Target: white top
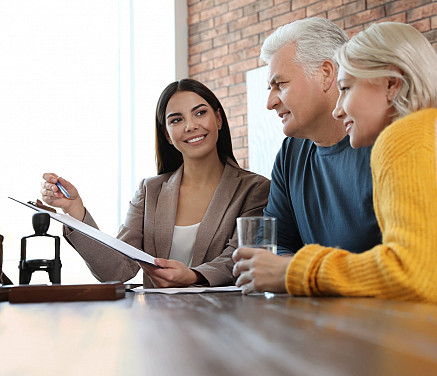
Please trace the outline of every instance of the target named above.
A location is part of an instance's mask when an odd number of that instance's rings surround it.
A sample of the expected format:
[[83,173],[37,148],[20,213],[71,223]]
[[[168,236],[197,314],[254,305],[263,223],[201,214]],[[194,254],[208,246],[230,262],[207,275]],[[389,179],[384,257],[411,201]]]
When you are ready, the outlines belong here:
[[193,253],[193,248],[194,244],[200,224],[200,222],[194,225],[186,226],[175,226],[173,236],[169,259],[177,260],[183,263],[188,267],[192,266],[191,265]]

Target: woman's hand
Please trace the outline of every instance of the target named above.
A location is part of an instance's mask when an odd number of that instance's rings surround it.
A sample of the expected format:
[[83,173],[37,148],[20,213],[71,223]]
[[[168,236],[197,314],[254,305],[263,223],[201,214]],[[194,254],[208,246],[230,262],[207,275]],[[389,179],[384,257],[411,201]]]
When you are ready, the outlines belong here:
[[156,258],[154,262],[162,268],[157,268],[143,263],[139,263],[145,274],[147,274],[152,281],[155,287],[161,288],[172,287],[182,287],[192,285],[198,283],[199,279],[198,275],[192,270],[187,267],[181,262],[175,260],[171,260]]
[[286,292],[285,280],[287,268],[291,260],[291,257],[285,257],[276,255],[264,249],[250,248],[237,248],[234,252],[232,257],[235,263],[233,270],[233,275],[238,278],[236,282],[236,286],[243,287],[243,294],[254,292],[272,292],[281,293]]
[[[42,188],[41,190],[42,200],[49,205],[60,208],[66,213],[75,218],[81,221],[83,220],[85,213],[85,208],[77,190],[70,182],[60,177],[53,173],[43,173],[43,181],[41,184]],[[56,184],[58,181],[66,190],[70,196],[70,198],[65,197]]]

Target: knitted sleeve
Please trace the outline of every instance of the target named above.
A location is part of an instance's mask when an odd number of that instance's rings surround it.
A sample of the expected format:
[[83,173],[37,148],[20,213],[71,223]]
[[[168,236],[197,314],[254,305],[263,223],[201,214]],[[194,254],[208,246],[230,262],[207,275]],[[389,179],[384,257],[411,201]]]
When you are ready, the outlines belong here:
[[313,245],[306,245],[298,251],[288,266],[286,281],[286,286],[289,293],[295,295],[321,295],[366,296],[383,298],[437,302],[437,184],[436,149],[436,129],[437,109],[428,109],[417,112],[397,121],[385,129],[378,138],[372,152],[372,167],[375,211],[383,236],[382,244],[360,254],[354,254],[344,250]]

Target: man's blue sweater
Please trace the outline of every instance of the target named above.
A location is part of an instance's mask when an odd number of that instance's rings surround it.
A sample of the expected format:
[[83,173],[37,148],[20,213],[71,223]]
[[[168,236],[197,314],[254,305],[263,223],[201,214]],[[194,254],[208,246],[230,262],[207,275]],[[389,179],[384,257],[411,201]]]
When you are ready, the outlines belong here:
[[277,156],[272,172],[272,179],[268,203],[263,215],[277,217],[278,235],[278,254],[287,254],[294,253],[305,244],[319,244],[324,246],[337,247],[358,253],[369,249],[381,242],[381,234],[374,213],[372,195],[372,180],[370,166],[370,148],[351,149],[348,136],[333,147],[318,147],[309,139],[286,138]]

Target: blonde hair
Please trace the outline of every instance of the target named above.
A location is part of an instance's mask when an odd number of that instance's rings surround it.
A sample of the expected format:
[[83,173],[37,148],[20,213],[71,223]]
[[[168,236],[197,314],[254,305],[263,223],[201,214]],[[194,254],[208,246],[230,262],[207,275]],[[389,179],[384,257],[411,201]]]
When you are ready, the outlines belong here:
[[288,24],[279,27],[265,40],[261,49],[260,57],[264,62],[269,63],[273,55],[283,46],[289,44],[296,43],[296,52],[294,62],[304,69],[305,74],[309,77],[313,75],[325,60],[332,60],[335,64],[334,57],[335,51],[348,40],[348,35],[334,23],[324,18],[314,17],[294,21]]
[[396,22],[386,22],[373,25],[354,36],[336,52],[335,58],[344,71],[356,77],[369,79],[385,77],[397,77],[401,79],[401,86],[392,103],[398,114],[393,120],[424,108],[437,107],[437,54],[429,42],[420,32],[410,25]]

